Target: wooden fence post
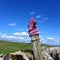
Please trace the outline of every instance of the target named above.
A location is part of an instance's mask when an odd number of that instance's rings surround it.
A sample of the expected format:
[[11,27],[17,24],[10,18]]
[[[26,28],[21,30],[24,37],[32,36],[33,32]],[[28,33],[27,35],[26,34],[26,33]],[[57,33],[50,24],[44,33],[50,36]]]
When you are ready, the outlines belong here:
[[34,35],[36,36],[32,36],[31,39],[33,47],[34,56],[35,60],[43,60],[41,47],[39,39],[39,35]]
[[40,43],[39,39],[40,41],[39,36],[38,30],[36,26],[36,22],[34,18],[32,18],[29,22],[28,27],[29,37],[30,35],[33,47],[34,56],[35,60],[43,60],[42,56],[42,52]]

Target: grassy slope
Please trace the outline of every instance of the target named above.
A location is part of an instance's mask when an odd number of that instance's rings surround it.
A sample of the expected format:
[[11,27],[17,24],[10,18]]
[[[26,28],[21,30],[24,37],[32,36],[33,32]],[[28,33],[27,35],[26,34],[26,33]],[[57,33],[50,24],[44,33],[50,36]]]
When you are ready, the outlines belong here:
[[[1,41],[0,42],[0,53],[6,54],[7,53],[15,52],[16,51],[20,50],[24,49],[22,50],[26,49],[31,50],[32,49],[32,45],[28,45],[28,47],[26,43],[23,43],[13,42]],[[44,45],[44,46],[48,46],[46,45]],[[43,45],[42,45],[42,46],[43,46]]]
[[[0,53],[8,53],[17,51],[23,49],[29,49],[27,48],[31,49],[31,45],[27,46],[26,45],[28,44],[24,43],[21,43],[13,42],[1,41],[0,42]],[[25,48],[25,46],[26,46],[26,47]]]

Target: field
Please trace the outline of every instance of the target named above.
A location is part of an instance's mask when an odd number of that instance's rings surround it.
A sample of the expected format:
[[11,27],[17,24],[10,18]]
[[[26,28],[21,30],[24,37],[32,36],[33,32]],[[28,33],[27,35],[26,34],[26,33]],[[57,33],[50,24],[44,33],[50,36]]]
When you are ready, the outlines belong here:
[[[30,44],[17,42],[13,42],[3,41],[1,39],[0,44],[0,55],[1,53],[5,54],[17,51],[26,49],[27,50],[31,50],[32,49],[32,45]],[[43,45],[41,46],[45,46],[50,47],[48,45]]]
[[29,49],[29,50],[33,47],[30,45],[26,46],[28,45],[25,43],[12,42],[4,41],[1,40],[0,43],[0,53],[3,53],[4,54],[13,52],[24,49]]

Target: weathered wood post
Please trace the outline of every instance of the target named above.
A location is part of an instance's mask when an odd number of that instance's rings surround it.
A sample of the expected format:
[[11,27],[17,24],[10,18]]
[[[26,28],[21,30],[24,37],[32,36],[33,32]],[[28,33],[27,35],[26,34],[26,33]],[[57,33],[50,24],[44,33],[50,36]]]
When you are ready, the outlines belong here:
[[38,30],[36,26],[36,22],[34,18],[33,18],[29,21],[28,28],[29,35],[31,38],[31,40],[33,47],[34,56],[35,60],[43,60],[42,56],[42,52],[40,44],[40,43],[39,39],[40,41],[39,36]]

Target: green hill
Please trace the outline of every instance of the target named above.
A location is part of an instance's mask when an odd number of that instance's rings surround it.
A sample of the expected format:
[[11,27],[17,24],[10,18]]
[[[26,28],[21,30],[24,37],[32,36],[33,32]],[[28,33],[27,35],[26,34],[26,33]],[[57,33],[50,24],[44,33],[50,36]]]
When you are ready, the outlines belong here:
[[24,49],[29,49],[29,50],[33,47],[30,45],[28,45],[25,43],[14,42],[2,41],[1,39],[0,44],[0,53],[3,53],[4,54],[13,52]]
[[[9,53],[14,52],[20,50],[25,50],[23,49],[31,50],[32,49],[32,45],[30,44],[17,42],[12,42],[4,41],[0,40],[0,53],[6,54]],[[47,45],[43,45],[42,43],[42,46],[45,46],[50,47]]]

